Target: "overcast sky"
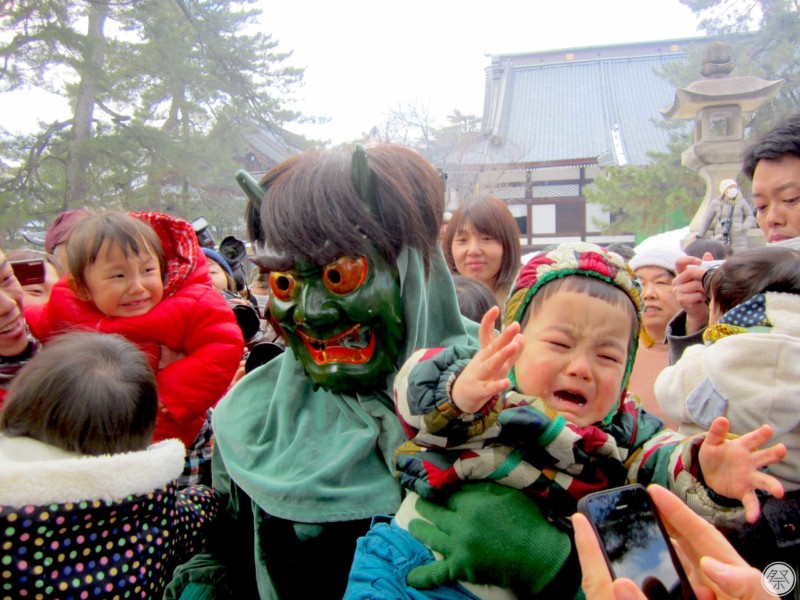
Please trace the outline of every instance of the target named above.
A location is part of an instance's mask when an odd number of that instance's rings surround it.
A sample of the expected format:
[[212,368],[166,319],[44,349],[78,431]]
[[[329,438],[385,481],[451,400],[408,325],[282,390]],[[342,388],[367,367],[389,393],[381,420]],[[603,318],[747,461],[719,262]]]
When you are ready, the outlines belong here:
[[[330,118],[329,124],[289,128],[316,139],[329,139],[335,143],[352,139],[385,121],[390,110],[413,104],[428,107],[439,125],[455,109],[478,116],[482,114],[485,67],[491,63],[487,55],[525,52],[701,36],[694,14],[677,0],[419,0],[388,1],[384,0],[261,0],[263,30],[279,42],[278,50],[294,52],[286,64],[305,68],[304,85],[298,92],[295,107],[306,114]],[[66,117],[66,110],[31,93],[23,98],[0,94],[0,125],[13,130],[34,128],[37,116],[47,121]]]
[[374,125],[384,122],[389,110],[413,103],[429,107],[436,120],[444,125],[445,117],[455,109],[478,116],[482,115],[485,69],[490,63],[489,55],[702,36],[692,11],[677,0],[495,0],[479,2],[472,0],[406,0],[399,2],[380,0],[340,0],[336,3],[307,0],[260,0],[264,30],[279,42],[279,48],[294,51],[290,64],[307,69],[298,106],[304,113],[328,117],[331,123],[302,129],[311,137],[337,142],[353,139]]

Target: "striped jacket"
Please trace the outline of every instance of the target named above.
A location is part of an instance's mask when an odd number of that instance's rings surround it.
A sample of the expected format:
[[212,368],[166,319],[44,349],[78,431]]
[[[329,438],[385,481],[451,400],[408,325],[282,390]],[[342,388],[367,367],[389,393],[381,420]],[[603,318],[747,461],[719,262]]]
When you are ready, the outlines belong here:
[[660,419],[644,411],[634,395],[626,394],[611,422],[579,427],[554,414],[541,399],[523,395],[513,390],[489,402],[478,414],[463,414],[451,401],[450,390],[457,375],[472,357],[476,349],[454,346],[446,348],[419,350],[408,359],[395,380],[394,394],[397,412],[409,441],[396,452],[397,476],[404,487],[428,498],[446,496],[460,481],[491,479],[545,500],[557,513],[566,516],[574,512],[578,500],[589,493],[630,483],[657,483],[673,491],[703,517],[718,526],[732,526],[744,522],[744,511],[739,501],[720,497],[704,485],[697,458],[703,436],[686,437],[664,428]]

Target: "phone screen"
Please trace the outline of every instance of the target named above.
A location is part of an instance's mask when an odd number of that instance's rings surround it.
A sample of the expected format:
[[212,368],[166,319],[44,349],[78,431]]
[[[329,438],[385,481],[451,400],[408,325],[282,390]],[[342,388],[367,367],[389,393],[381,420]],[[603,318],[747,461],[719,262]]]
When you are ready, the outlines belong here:
[[587,495],[579,504],[579,510],[589,518],[598,534],[613,577],[624,577],[630,579],[651,599],[694,598],[690,588],[682,583],[682,570],[666,536],[661,529],[655,509],[644,487],[632,485]]

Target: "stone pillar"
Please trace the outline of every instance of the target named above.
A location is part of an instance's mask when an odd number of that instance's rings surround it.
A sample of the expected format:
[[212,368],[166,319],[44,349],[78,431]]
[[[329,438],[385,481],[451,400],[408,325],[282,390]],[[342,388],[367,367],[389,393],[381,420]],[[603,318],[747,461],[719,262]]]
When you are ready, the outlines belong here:
[[[690,233],[682,242],[683,247],[693,240],[698,232],[711,200],[720,196],[719,186],[723,179],[736,179],[741,171],[741,156],[745,147],[744,132],[745,119],[764,103],[776,95],[782,84],[782,80],[769,81],[753,76],[730,77],[734,66],[730,45],[719,42],[714,42],[704,47],[701,74],[706,78],[692,83],[685,88],[677,89],[673,105],[661,111],[665,118],[672,120],[694,120],[694,143],[682,155],[682,164],[698,173],[706,181],[706,193],[690,225]],[[766,243],[759,229],[752,229],[747,232],[747,247],[755,247]]]

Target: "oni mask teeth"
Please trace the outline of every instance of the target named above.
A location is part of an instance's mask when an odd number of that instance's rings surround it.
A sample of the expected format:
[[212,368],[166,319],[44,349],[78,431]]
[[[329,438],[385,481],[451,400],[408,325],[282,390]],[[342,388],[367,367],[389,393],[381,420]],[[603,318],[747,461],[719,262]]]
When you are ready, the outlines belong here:
[[[318,364],[338,363],[361,364],[368,362],[373,356],[375,345],[375,337],[371,330],[362,331],[360,325],[356,325],[341,333],[323,340],[312,338],[299,329],[297,331],[304,343],[312,359]],[[362,334],[366,334],[368,339],[363,339]]]

